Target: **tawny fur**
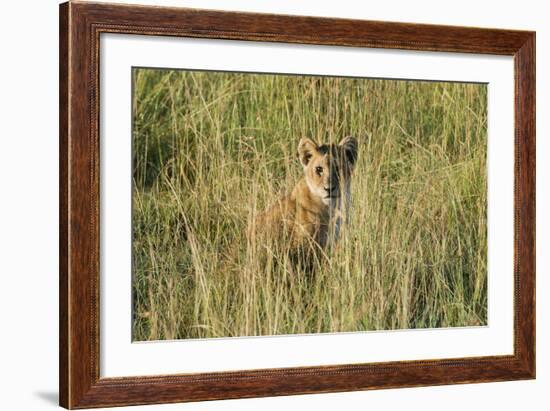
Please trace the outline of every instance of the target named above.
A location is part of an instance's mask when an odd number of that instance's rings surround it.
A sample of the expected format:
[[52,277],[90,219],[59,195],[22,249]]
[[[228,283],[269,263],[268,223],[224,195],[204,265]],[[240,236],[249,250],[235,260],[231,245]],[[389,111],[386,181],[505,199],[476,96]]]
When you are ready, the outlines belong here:
[[274,244],[288,251],[291,257],[298,257],[310,261],[312,257],[318,257],[324,253],[328,247],[333,246],[338,239],[342,222],[349,218],[350,184],[353,169],[357,156],[357,140],[352,137],[346,137],[338,145],[332,144],[319,145],[309,139],[301,139],[298,148],[298,155],[304,170],[304,175],[297,183],[290,194],[278,199],[265,211],[257,216],[249,230],[249,236],[259,242]]

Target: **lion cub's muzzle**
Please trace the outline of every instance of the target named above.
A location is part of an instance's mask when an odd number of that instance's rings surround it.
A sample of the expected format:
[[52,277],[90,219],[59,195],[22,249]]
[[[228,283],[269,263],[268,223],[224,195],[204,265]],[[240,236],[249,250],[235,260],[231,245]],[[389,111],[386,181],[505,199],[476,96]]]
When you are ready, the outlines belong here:
[[327,187],[324,187],[326,194],[325,198],[337,198],[341,195],[340,194],[339,186],[331,186]]

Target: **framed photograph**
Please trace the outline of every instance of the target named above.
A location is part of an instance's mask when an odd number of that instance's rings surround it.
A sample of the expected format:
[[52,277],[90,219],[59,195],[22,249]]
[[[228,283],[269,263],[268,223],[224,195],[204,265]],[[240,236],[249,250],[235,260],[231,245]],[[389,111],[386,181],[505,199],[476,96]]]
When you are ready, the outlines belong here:
[[60,404],[69,409],[528,379],[535,378],[535,32],[198,10],[194,9],[70,2],[60,5]]

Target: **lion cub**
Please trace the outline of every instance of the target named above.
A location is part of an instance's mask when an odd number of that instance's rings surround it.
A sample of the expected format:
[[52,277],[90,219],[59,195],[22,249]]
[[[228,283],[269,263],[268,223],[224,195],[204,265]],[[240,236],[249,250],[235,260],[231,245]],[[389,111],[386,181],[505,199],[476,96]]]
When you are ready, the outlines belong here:
[[249,232],[255,241],[272,245],[287,252],[293,262],[310,266],[314,260],[320,258],[325,250],[335,244],[339,237],[342,219],[349,219],[350,191],[350,183],[353,169],[357,159],[358,149],[357,139],[347,136],[338,144],[317,144],[309,138],[302,138],[298,145],[298,156],[304,171],[304,176],[299,180],[290,194],[279,199],[266,210],[255,218]]

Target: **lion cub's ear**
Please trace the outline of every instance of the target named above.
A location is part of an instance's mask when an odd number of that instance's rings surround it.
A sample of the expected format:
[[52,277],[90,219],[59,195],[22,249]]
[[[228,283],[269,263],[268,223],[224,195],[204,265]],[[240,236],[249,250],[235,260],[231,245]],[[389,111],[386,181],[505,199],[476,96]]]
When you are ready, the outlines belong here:
[[317,148],[317,144],[308,138],[302,138],[298,145],[298,154],[300,161],[304,167],[308,164],[315,151]]
[[349,163],[353,166],[357,160],[358,152],[358,143],[356,137],[349,136],[344,138],[340,141],[339,145],[344,151],[345,156]]

